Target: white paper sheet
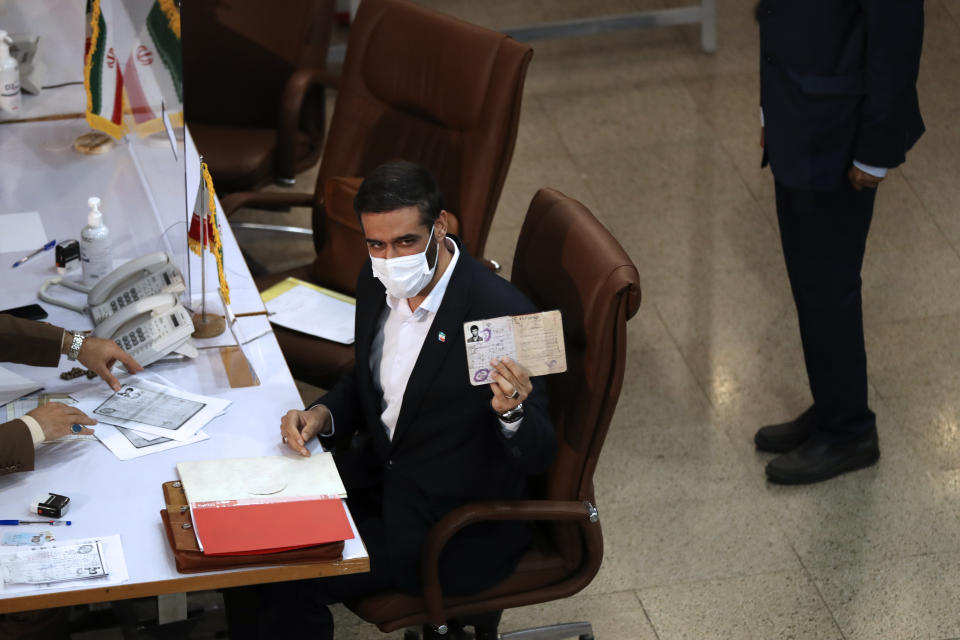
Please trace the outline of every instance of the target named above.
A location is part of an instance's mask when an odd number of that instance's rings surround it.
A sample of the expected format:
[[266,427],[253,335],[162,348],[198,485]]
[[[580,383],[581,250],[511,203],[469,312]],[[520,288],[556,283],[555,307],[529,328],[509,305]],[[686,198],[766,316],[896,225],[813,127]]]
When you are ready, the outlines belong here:
[[168,386],[157,384],[135,376],[124,378],[121,390],[115,393],[102,385],[89,385],[70,394],[78,401],[77,407],[101,423],[135,430],[142,433],[160,436],[181,442],[192,442],[195,434],[213,419],[224,412],[231,403],[226,399],[197,395]]
[[179,441],[151,434],[147,434],[101,422],[95,426],[95,436],[121,460],[128,460],[208,440],[209,435],[202,430],[197,433],[188,441]]
[[[38,211],[30,212],[0,214],[0,229],[4,229],[0,236],[0,253],[15,252],[21,252],[25,255],[17,256],[16,260],[45,245],[48,239]],[[8,269],[14,261],[9,262]]]
[[305,283],[293,286],[288,290],[266,301],[266,308],[270,312],[269,319],[271,323],[308,334],[345,344],[354,344],[356,306],[323,292],[319,287],[310,286]]
[[0,405],[4,405],[21,397],[28,394],[41,389],[43,385],[11,371],[0,366]]
[[[79,545],[100,545],[102,563],[108,574],[95,577],[57,582],[34,584],[9,584],[0,580],[0,587],[5,595],[23,595],[51,588],[59,589],[100,588],[120,584],[127,581],[129,577],[120,536],[114,535],[104,537],[76,540],[60,540],[36,549],[39,553],[46,554],[58,547],[70,548]],[[0,565],[6,566],[7,559],[16,554],[24,554],[25,547],[11,547],[7,549],[0,548]]]

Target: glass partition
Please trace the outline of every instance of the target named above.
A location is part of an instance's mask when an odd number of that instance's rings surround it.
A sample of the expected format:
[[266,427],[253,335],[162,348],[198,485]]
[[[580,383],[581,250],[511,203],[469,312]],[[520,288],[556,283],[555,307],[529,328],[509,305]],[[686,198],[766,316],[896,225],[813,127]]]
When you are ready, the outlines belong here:
[[[48,239],[78,239],[86,220],[88,196],[100,196],[104,222],[110,229],[115,264],[155,251],[167,251],[178,265],[190,286],[187,233],[193,198],[186,193],[179,4],[171,0],[0,0],[0,28],[17,36],[17,41],[34,47],[32,80],[40,79],[40,94],[23,93],[21,111],[15,119],[0,115],[0,214],[40,211]],[[108,132],[114,138],[103,144],[77,144],[77,138],[95,129]]]

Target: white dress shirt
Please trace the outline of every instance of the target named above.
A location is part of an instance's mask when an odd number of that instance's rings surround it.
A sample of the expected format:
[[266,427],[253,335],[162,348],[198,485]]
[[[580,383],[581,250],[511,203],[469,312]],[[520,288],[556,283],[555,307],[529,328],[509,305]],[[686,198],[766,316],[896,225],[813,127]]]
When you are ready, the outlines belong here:
[[392,440],[401,408],[404,392],[417,359],[443,298],[459,257],[459,250],[455,242],[446,237],[447,248],[452,251],[453,256],[445,271],[429,294],[415,310],[411,311],[408,301],[386,294],[386,306],[378,322],[378,329],[372,342],[369,363],[376,390],[381,393],[381,419],[386,428],[388,439]]

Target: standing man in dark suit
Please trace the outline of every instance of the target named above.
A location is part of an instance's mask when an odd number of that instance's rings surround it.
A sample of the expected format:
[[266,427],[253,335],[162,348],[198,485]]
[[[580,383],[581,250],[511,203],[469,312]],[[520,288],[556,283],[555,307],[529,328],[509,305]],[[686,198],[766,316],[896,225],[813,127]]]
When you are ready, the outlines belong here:
[[[542,382],[532,381],[522,366],[506,359],[491,363],[493,383],[474,387],[469,382],[463,327],[465,322],[537,311],[519,291],[467,254],[459,240],[447,234],[447,219],[434,178],[425,169],[408,162],[393,162],[375,169],[363,182],[354,201],[371,258],[359,276],[357,291],[355,368],[305,411],[289,411],[281,422],[281,439],[295,451],[307,456],[306,442],[318,436],[338,445],[337,463],[349,495],[348,501],[371,559],[371,573],[279,585],[267,585],[227,593],[231,637],[333,638],[333,622],[325,605],[385,590],[420,591],[420,558],[424,540],[431,527],[453,509],[473,501],[522,499],[527,496],[527,477],[547,471],[558,447]],[[498,522],[474,525],[453,537],[442,554],[439,576],[447,594],[469,594],[490,587],[506,577],[531,541],[532,532],[524,523]]]
[[761,101],[763,164],[769,162],[775,179],[777,212],[788,275],[797,309],[806,368],[814,404],[792,422],[763,427],[754,437],[758,449],[781,453],[766,466],[770,481],[792,484],[816,482],[874,464],[880,455],[874,414],[868,406],[860,274],[876,190],[888,170],[904,162],[906,153],[924,132],[916,89],[924,21],[922,0],[761,0],[757,7],[761,45]]

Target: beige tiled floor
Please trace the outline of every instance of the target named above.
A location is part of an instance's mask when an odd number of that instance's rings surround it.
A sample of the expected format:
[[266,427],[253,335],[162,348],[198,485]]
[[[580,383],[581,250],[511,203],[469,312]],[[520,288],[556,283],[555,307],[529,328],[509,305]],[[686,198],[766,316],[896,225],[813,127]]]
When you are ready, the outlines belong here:
[[[786,488],[767,485],[762,474],[767,457],[754,451],[751,435],[761,423],[793,417],[809,403],[795,319],[779,248],[769,172],[759,170],[757,36],[749,0],[719,2],[720,50],[712,56],[699,53],[697,28],[679,27],[537,43],[527,82],[516,150],[486,251],[508,269],[526,206],[537,188],[551,185],[582,201],[616,233],[640,269],[645,300],[631,325],[627,379],[595,480],[606,541],[605,565],[589,589],[566,601],[506,613],[504,630],[550,621],[590,619],[600,639],[956,639],[960,634],[960,214],[960,0],[926,0],[927,32],[919,89],[929,132],[880,189],[863,277],[872,402],[878,415],[883,457],[877,467],[811,487]],[[530,0],[424,0],[425,4],[491,27],[676,4],[676,0]],[[381,634],[340,609],[340,638],[373,639]],[[248,243],[251,252],[274,266],[283,266],[272,243]],[[302,210],[282,216],[305,226],[310,220]],[[290,259],[303,262],[312,249],[306,241]],[[312,174],[301,176],[299,189],[312,188]]]

